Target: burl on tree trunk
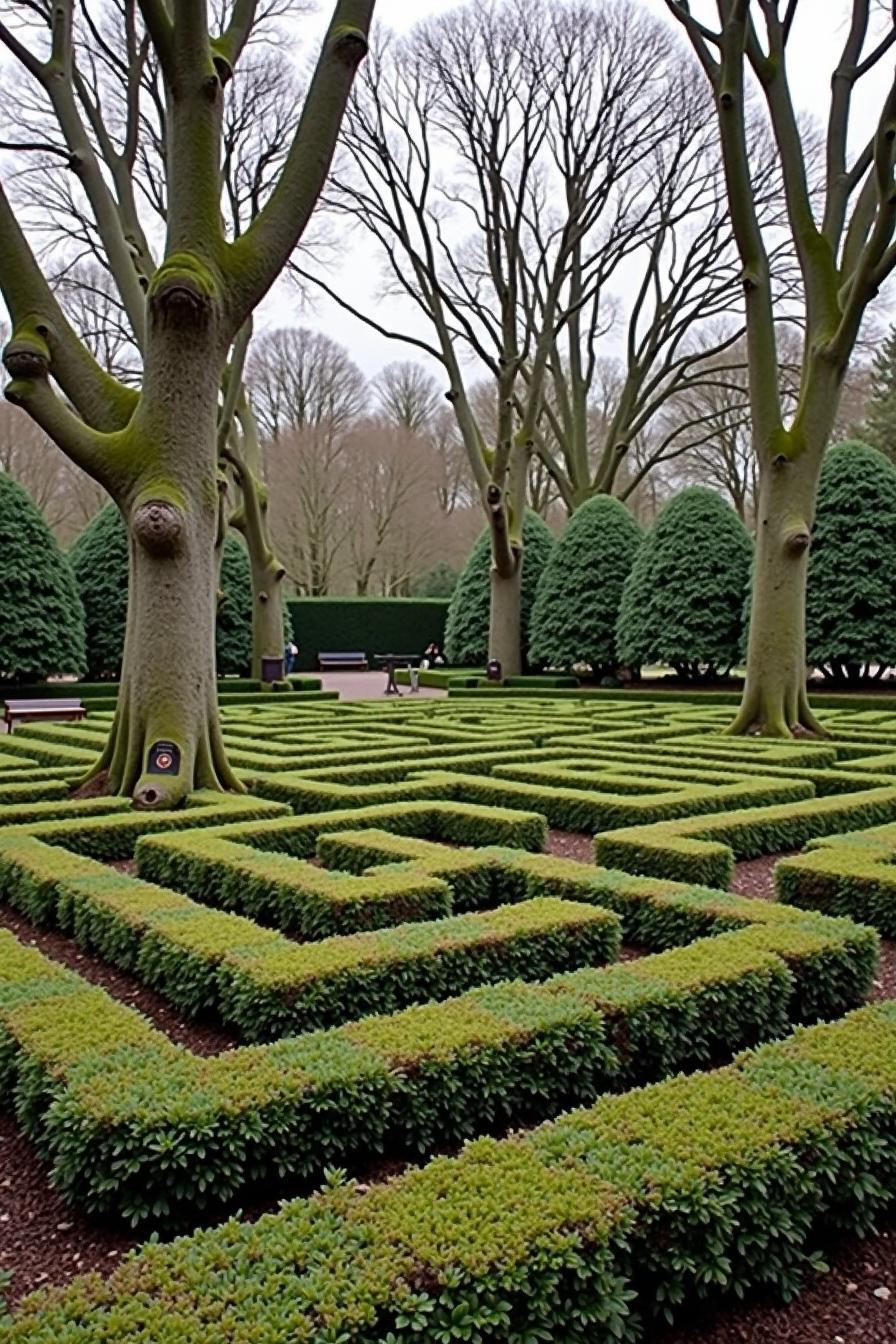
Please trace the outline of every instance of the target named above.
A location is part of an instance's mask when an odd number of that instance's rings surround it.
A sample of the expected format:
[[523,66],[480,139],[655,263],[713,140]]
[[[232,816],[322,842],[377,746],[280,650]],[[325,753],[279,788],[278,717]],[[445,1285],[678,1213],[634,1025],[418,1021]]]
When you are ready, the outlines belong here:
[[776,456],[762,471],[757,506],[757,527],[746,679],[742,705],[728,733],[788,737],[797,732],[827,735],[810,708],[806,689],[805,632],[806,582],[811,531],[810,522],[814,517],[820,454],[808,453],[792,460]]

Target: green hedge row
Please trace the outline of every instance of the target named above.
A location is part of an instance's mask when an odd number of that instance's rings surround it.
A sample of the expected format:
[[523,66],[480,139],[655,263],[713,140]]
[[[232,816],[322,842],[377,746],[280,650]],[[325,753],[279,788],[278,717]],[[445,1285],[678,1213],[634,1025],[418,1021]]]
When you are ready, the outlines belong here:
[[813,786],[793,777],[780,779],[757,777],[735,783],[705,785],[681,783],[661,791],[651,788],[644,772],[642,790],[632,797],[615,790],[631,789],[630,775],[606,773],[607,791],[599,789],[600,777],[595,775],[596,787],[563,787],[549,765],[538,769],[544,782],[537,784],[503,777],[497,765],[495,775],[481,777],[455,772],[434,771],[428,778],[433,788],[441,788],[453,797],[490,806],[525,807],[543,814],[552,827],[594,833],[647,822],[656,815],[689,818],[695,815],[731,809],[732,805],[759,806],[812,798]]
[[137,842],[142,835],[233,824],[261,824],[273,818],[291,819],[285,806],[270,800],[241,795],[225,795],[212,791],[198,791],[191,795],[185,807],[177,810],[150,812],[135,811],[127,798],[98,798],[46,804],[49,813],[42,813],[40,803],[18,809],[15,822],[10,818],[0,830],[0,836],[13,830],[20,834],[33,836],[52,846],[106,862],[133,859]]
[[[86,703],[98,699],[108,700],[112,695],[117,695],[118,685],[116,681],[87,682],[78,681],[57,682],[59,681],[16,685],[0,683],[0,699],[38,699],[60,697],[77,698]],[[256,679],[235,677],[222,677],[217,680],[218,695],[245,693],[260,694],[264,685]],[[320,690],[322,684],[319,676],[290,676],[288,679],[294,691],[309,691]]]
[[135,849],[140,878],[184,892],[204,904],[240,914],[310,940],[413,921],[440,919],[453,913],[452,891],[447,881],[413,870],[363,877],[328,871],[290,855],[265,853],[209,834],[187,832],[183,834],[141,837]]
[[595,837],[595,852],[599,863],[633,872],[696,882],[725,889],[730,883],[734,861],[759,857],[801,847],[809,840],[850,827],[860,828],[896,820],[896,787],[884,787],[847,795],[839,795],[780,805],[746,808],[705,817],[693,817],[618,830]]
[[299,671],[317,671],[317,656],[321,652],[363,652],[371,663],[376,654],[422,655],[430,643],[443,645],[449,598],[291,598],[286,604],[292,621],[293,637],[299,649],[297,667]]
[[[450,698],[482,698],[486,695],[509,698],[529,694],[550,699],[580,700],[594,703],[602,700],[662,703],[680,701],[689,705],[721,705],[735,707],[740,703],[742,690],[721,691],[686,689],[676,686],[662,687],[655,685],[648,688],[630,685],[613,688],[580,685],[578,689],[540,689],[536,687],[527,692],[524,687],[482,689],[469,687],[455,689],[449,682],[448,688]],[[817,692],[810,686],[811,703],[817,709],[875,710],[881,712],[892,712],[896,697],[896,692],[888,689],[875,694]]]
[[251,1039],[266,1039],[343,1021],[358,1014],[388,1011],[415,1002],[449,996],[476,984],[508,978],[540,979],[558,969],[615,959],[620,939],[618,917],[598,907],[549,897],[491,911],[298,944],[237,915],[210,910],[178,892],[151,885],[75,855],[59,855],[31,835],[0,834],[0,882],[8,902],[34,920],[53,921],[83,947],[136,974],[187,1013],[215,1012]]
[[[302,858],[314,856],[319,835],[332,831],[351,830],[373,826],[398,834],[468,846],[501,844],[534,851],[542,851],[548,838],[545,817],[537,813],[439,798],[440,793],[451,793],[450,781],[441,790],[427,779],[406,788],[421,795],[418,799],[401,797],[404,785],[386,785],[364,791],[364,796],[399,796],[399,801],[352,807],[347,802],[331,811],[313,810],[298,816],[281,818],[250,830],[239,826],[219,832],[222,836],[263,849],[272,848]],[[292,795],[288,784],[281,790],[279,780],[269,792],[280,793],[287,802]]]
[[[595,872],[571,861],[497,850],[490,855],[510,895],[539,904],[557,893],[615,905],[623,926],[650,946],[689,945],[632,963],[562,973],[541,984],[504,984],[324,1032],[200,1060],[175,1046],[132,1011],[6,934],[0,934],[0,1096],[14,1093],[20,1120],[53,1164],[54,1182],[68,1196],[95,1211],[157,1221],[225,1200],[264,1179],[315,1175],[327,1164],[387,1145],[422,1151],[499,1124],[545,1114],[605,1090],[708,1064],[732,1050],[778,1033],[793,1019],[840,1011],[861,999],[875,971],[876,935],[845,921],[624,874]],[[58,919],[88,943],[97,935],[96,864],[74,855],[55,856],[67,879],[58,886]],[[45,853],[20,839],[2,874],[9,899],[31,917],[47,914]],[[136,939],[125,958],[126,888],[107,881],[103,891],[114,958],[141,967]],[[190,905],[184,898],[130,882],[142,911],[175,917]],[[603,919],[607,953],[618,937],[605,911],[591,909]]]
[[362,1187],[342,1183],[250,1223],[231,1222],[164,1245],[149,1246],[105,1279],[95,1275],[27,1300],[2,1338],[15,1344],[129,1344],[138,1339],[206,1344],[211,1321],[216,1338],[286,1344],[299,1340],[359,1344],[442,1344],[448,1339],[509,1344],[538,1338],[595,1344],[630,1344],[654,1337],[656,1317],[673,1318],[683,1305],[740,1296],[758,1288],[792,1297],[813,1267],[822,1231],[865,1232],[892,1201],[896,1143],[896,1007],[865,1008],[836,1024],[815,1027],[742,1057],[734,1066],[674,1079],[598,1103],[506,1140],[483,1139],[386,1184]]
[[896,871],[893,866],[896,855],[896,826],[890,825],[852,833],[835,835],[812,841],[806,853],[779,862],[775,869],[775,880],[778,899],[792,905],[856,919],[875,927],[885,937],[896,938]]

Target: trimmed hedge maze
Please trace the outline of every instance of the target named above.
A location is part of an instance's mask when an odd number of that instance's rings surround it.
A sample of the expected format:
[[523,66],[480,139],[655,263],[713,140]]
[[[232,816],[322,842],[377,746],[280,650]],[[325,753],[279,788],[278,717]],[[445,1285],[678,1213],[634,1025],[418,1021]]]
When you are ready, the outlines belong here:
[[[725,739],[724,705],[527,698],[352,704],[260,701],[224,709],[227,745],[247,787],[243,796],[196,795],[177,813],[138,814],[118,799],[73,800],[70,786],[103,739],[104,717],[20,730],[0,760],[0,893],[5,907],[33,926],[60,932],[88,956],[129,973],[187,1015],[223,1025],[234,1045],[210,1056],[192,1053],[127,1004],[7,930],[0,930],[0,1092],[66,1200],[94,1217],[179,1239],[146,1246],[107,1279],[91,1276],[26,1299],[0,1337],[18,1344],[204,1344],[211,1336],[241,1344],[431,1341],[649,1340],[657,1318],[678,1319],[695,1303],[765,1287],[793,1296],[816,1261],[823,1233],[868,1231],[896,1188],[896,1004],[861,1007],[874,981],[881,941],[896,934],[896,711],[828,712],[831,741],[782,743]],[[749,899],[726,890],[736,861],[805,848],[776,866],[777,901]],[[391,1181],[355,1184],[381,1157],[421,1163]],[[314,1188],[325,1188],[251,1222],[227,1213]],[[581,860],[560,856],[575,831]]]

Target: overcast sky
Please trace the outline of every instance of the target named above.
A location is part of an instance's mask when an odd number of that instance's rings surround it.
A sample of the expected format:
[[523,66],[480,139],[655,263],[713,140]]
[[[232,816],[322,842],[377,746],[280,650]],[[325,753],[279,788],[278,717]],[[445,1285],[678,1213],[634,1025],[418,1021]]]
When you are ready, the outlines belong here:
[[[844,0],[803,0],[791,39],[789,65],[795,101],[800,112],[824,118],[827,110],[831,77],[845,33],[847,7]],[[390,360],[422,357],[414,348],[381,337],[328,301],[315,299],[312,308],[300,308],[293,291],[281,286],[262,311],[260,325],[299,324],[320,328],[346,346],[366,374],[371,377]],[[362,235],[354,234],[344,263],[329,274],[333,288],[352,296],[358,308],[377,303],[377,317],[391,327],[400,326],[429,335],[422,318],[416,319],[412,308],[394,299],[378,299],[377,281],[379,269],[375,251]],[[457,6],[455,0],[376,0],[376,23],[403,32],[425,16],[444,13]],[[869,76],[863,98],[856,101],[852,130],[855,140],[864,142],[872,128],[875,102],[879,111],[882,84],[892,77],[893,59],[885,60],[876,80]],[[329,0],[321,0],[317,15],[302,22],[302,49],[310,54],[322,34],[333,8]],[[679,27],[669,15],[664,0],[643,0],[644,8],[679,32]],[[716,9],[712,0],[694,0],[694,12],[710,21]],[[525,15],[525,0],[519,0],[521,15]],[[695,78],[703,78],[702,72],[695,68]]]

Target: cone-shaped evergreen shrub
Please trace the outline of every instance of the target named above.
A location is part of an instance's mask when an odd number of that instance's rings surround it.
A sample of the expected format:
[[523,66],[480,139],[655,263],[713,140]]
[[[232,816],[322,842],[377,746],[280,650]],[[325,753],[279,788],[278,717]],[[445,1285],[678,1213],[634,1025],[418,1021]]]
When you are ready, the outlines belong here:
[[226,538],[223,549],[219,582],[221,597],[218,604],[216,634],[216,654],[218,675],[248,675],[251,666],[252,648],[252,598],[250,565],[245,546],[237,536],[231,533]]
[[833,446],[826,455],[821,472],[816,516],[809,561],[807,607],[807,659],[832,679],[856,682],[896,664],[896,582],[894,578],[893,550],[896,539],[896,468],[882,453],[862,443],[852,442]]
[[69,558],[84,608],[88,679],[93,680],[119,678],[127,613],[128,587],[128,539],[126,529],[117,506],[111,502],[98,513],[76,538],[69,552]]
[[750,574],[752,542],[737,514],[713,490],[696,485],[683,491],[667,504],[643,542],[624,587],[617,629],[617,652],[621,662],[637,667],[651,662],[673,666],[680,676],[692,679],[726,672],[740,658],[744,604]]
[[[446,625],[445,650],[447,661],[455,666],[482,667],[487,661],[491,583],[491,544],[489,531],[485,530],[478,538],[459,577],[450,602]],[[554,544],[554,537],[540,516],[528,510],[522,528],[523,562],[521,581],[521,647],[525,651],[528,645],[529,621],[538,582],[546,566]]]
[[85,665],[83,609],[69,563],[60,550],[47,523],[25,490],[9,476],[0,472],[0,679],[18,682],[40,680],[56,674],[82,675]]
[[610,674],[616,666],[615,639],[622,590],[642,538],[642,530],[627,508],[616,498],[604,495],[591,499],[576,510],[554,548],[538,583],[530,624],[529,664],[568,669],[577,664],[589,664],[595,675]]

